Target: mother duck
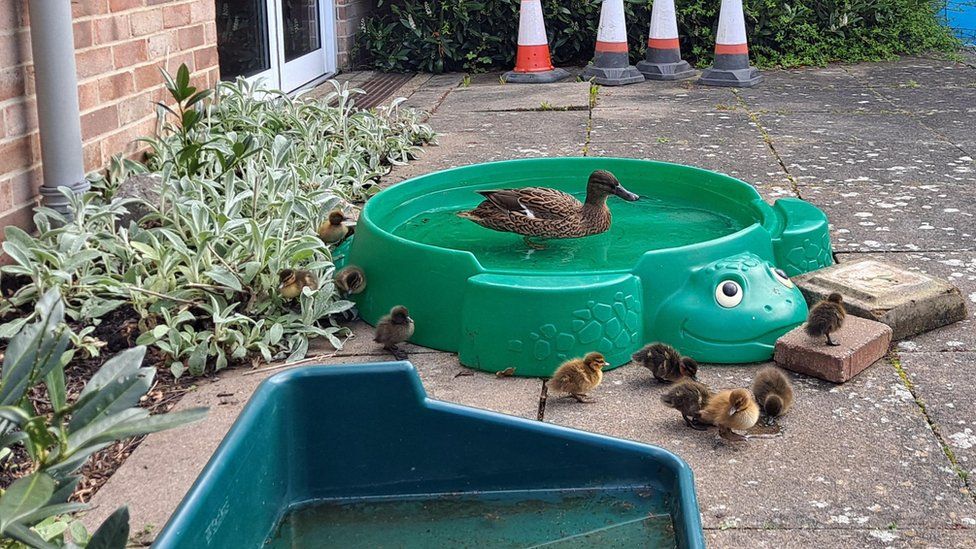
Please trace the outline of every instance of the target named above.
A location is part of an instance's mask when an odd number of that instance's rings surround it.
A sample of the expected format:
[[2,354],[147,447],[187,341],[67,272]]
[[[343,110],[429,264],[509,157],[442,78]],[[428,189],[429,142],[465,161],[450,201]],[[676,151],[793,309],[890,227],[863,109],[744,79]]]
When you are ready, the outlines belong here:
[[459,212],[458,216],[472,221],[487,228],[503,232],[511,232],[525,236],[527,244],[534,247],[539,247],[530,241],[530,237],[549,239],[585,237],[606,232],[611,226],[611,214],[606,204],[607,196],[615,195],[628,201],[636,201],[639,197],[622,186],[614,175],[604,170],[597,170],[590,175],[587,185],[585,203],[566,193],[554,189],[542,187],[528,187],[516,189],[477,191],[486,199],[473,210]]

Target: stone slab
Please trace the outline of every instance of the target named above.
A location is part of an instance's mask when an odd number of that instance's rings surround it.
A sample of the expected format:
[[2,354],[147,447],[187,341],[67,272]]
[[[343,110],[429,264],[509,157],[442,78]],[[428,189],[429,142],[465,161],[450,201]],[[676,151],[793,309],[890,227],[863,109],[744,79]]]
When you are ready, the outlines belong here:
[[811,80],[807,86],[800,84],[788,86],[770,87],[765,83],[758,87],[739,90],[739,96],[751,112],[784,114],[793,113],[802,113],[842,115],[856,115],[890,113],[898,110],[886,98],[875,91],[862,86],[857,86],[823,87]]
[[[159,532],[207,462],[261,381],[283,369],[253,371],[233,369],[215,380],[201,380],[196,390],[186,394],[174,409],[179,410],[197,406],[208,406],[211,412],[203,421],[176,429],[150,435],[132,454],[95,496],[92,502],[94,508],[82,518],[90,532],[120,505],[129,505],[131,532],[146,532],[142,542],[150,542]],[[433,398],[534,419],[537,415],[542,384],[539,380],[519,378],[499,379],[490,374],[457,375],[471,371],[460,366],[454,356],[444,353],[415,354],[411,360],[417,369],[428,395]],[[373,355],[357,355],[322,359],[319,363],[337,365],[384,361]]]
[[844,66],[851,75],[869,86],[883,88],[909,85],[913,82],[928,87],[962,87],[976,82],[976,70],[966,64],[947,60],[906,56],[894,62],[866,63]]
[[904,266],[911,271],[945,279],[960,288],[970,314],[968,318],[954,324],[900,341],[896,344],[896,348],[902,351],[976,351],[976,252],[910,252],[906,253],[836,253],[837,260],[842,263],[867,258],[888,261]]
[[458,87],[445,99],[442,108],[460,112],[532,111],[562,110],[566,109],[587,110],[589,106],[589,94],[590,86],[588,82],[563,81],[544,85],[524,86],[513,84]]
[[969,529],[922,528],[918,529],[903,528],[894,522],[887,528],[861,528],[855,525],[830,528],[802,529],[775,529],[751,530],[731,528],[706,531],[707,546],[713,549],[740,549],[744,548],[767,549],[847,549],[854,548],[877,549],[968,549],[976,546],[976,531]]
[[908,270],[900,266],[868,258],[861,258],[848,261],[796,277],[794,281],[810,304],[826,298],[830,293],[839,292],[844,296],[846,310],[851,314],[886,324],[893,330],[893,340],[898,340],[941,327],[964,319],[968,316],[965,301],[958,288],[946,281]]
[[823,338],[814,338],[805,333],[803,325],[794,329],[777,340],[774,353],[774,361],[785,369],[837,383],[845,383],[885,356],[891,341],[892,332],[890,327],[881,323],[848,315],[841,329],[832,334],[832,340],[840,345],[834,346],[827,345]]
[[[812,378],[789,373],[795,387],[796,405],[781,419],[782,437],[752,440],[741,446],[728,445],[718,437],[715,429],[700,433],[686,427],[679,414],[658,402],[668,386],[654,382],[645,369],[630,365],[607,372],[604,383],[590,394],[598,400],[592,404],[579,404],[569,399],[547,399],[544,421],[660,446],[677,454],[691,466],[695,476],[698,499],[706,530],[725,528],[752,532],[767,528],[823,529],[847,528],[884,529],[894,522],[902,528],[959,528],[976,518],[976,507],[959,478],[948,469],[948,462],[919,409],[892,366],[882,361],[848,383],[838,386]],[[702,381],[713,388],[748,387],[760,365],[743,366],[703,365],[699,373]]]
[[970,489],[976,489],[976,398],[976,378],[973,374],[973,366],[976,362],[976,353],[968,352],[940,353],[923,353],[901,352],[899,356],[901,365],[911,381],[919,398],[924,402],[929,419],[933,422],[933,427],[953,453],[961,470],[967,475]]

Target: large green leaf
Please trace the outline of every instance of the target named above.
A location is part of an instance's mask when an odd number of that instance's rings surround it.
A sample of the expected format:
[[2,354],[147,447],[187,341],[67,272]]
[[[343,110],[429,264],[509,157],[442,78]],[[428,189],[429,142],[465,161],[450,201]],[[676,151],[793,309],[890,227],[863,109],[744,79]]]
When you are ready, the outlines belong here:
[[0,533],[5,532],[10,524],[20,521],[45,505],[50,500],[55,488],[55,480],[45,473],[34,473],[28,476],[19,479],[13,482],[0,499]]
[[57,549],[57,547],[43,539],[35,532],[31,530],[25,525],[18,522],[12,522],[2,529],[0,529],[0,535],[14,539],[21,542],[30,547],[38,549]]
[[73,410],[68,430],[71,433],[97,420],[138,404],[139,400],[151,387],[155,372],[153,368],[140,368],[147,350],[143,345],[122,351],[104,364],[88,382],[79,396],[80,405]]
[[129,532],[129,515],[128,508],[124,506],[112,513],[93,534],[86,547],[88,549],[124,549],[128,540]]

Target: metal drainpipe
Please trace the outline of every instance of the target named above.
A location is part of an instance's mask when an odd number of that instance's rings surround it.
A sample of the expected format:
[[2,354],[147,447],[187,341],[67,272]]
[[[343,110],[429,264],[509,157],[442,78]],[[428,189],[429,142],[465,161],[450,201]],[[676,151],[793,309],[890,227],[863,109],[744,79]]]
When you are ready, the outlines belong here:
[[85,179],[74,44],[71,2],[67,0],[28,0],[31,42],[35,75],[35,89],[43,171],[43,183],[40,189],[44,204],[64,214],[69,214],[69,199],[60,193],[58,187],[66,187],[78,194],[90,189],[90,183]]

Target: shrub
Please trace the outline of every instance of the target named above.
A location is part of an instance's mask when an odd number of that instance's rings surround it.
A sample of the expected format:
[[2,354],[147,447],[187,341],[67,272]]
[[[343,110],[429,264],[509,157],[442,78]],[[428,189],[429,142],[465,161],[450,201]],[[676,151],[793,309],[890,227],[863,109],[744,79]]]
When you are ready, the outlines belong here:
[[[80,478],[76,473],[91,455],[117,440],[164,430],[203,418],[206,409],[196,409],[153,416],[137,405],[140,399],[152,387],[155,371],[152,367],[141,367],[146,349],[137,346],[111,358],[87,383],[74,402],[68,402],[64,370],[71,357],[69,331],[64,324],[64,305],[56,287],[43,295],[37,303],[35,322],[23,326],[7,347],[0,376],[0,465],[10,458],[14,447],[23,446],[32,462],[31,473],[14,481],[0,492],[0,540],[11,538],[31,547],[79,546],[123,548],[127,539],[128,517],[125,507],[119,510],[90,538],[80,522],[58,518],[86,508],[83,504],[67,503]],[[27,392],[43,384],[50,404],[50,411],[36,409]],[[64,535],[68,530],[72,539],[67,541]],[[10,546],[1,540],[0,546]]]
[[[433,135],[413,111],[398,109],[398,102],[371,112],[354,110],[355,90],[339,87],[320,100],[294,99],[280,92],[256,91],[243,81],[220,84],[215,95],[191,87],[187,67],[181,67],[175,78],[165,77],[175,106],[160,106],[160,134],[146,140],[152,152],[148,165],[117,161],[110,179],[97,185],[104,191],[70,196],[72,219],[44,207],[36,210],[37,237],[12,226],[6,228],[3,249],[15,264],[0,268],[1,273],[28,281],[0,305],[0,312],[15,318],[0,328],[0,336],[8,337],[32,318],[21,313],[50,288],[60,288],[79,344],[108,313],[120,314],[135,323],[138,344],[152,345],[162,352],[174,375],[203,373],[207,368],[220,369],[235,361],[304,358],[310,337],[324,337],[340,348],[345,331],[332,320],[353,305],[339,297],[332,283],[332,251],[314,232],[330,209],[375,193],[377,178],[389,170],[389,164],[409,161]],[[135,200],[112,198],[115,181],[131,170],[156,172],[161,179],[159,201],[141,204],[148,214],[124,225],[119,221]],[[307,289],[296,301],[285,301],[277,294],[280,270],[299,267],[312,271],[320,282],[318,290]]]
[[[940,0],[815,0],[811,2],[783,2],[779,0],[743,0],[751,55],[762,66],[790,66],[885,59],[894,55],[952,49],[958,44],[936,15],[945,3]],[[519,0],[405,0],[390,4],[383,13],[363,20],[361,40],[370,65],[384,71],[476,71],[511,67],[516,53]],[[554,63],[561,64],[584,64],[592,58],[600,7],[600,0],[542,0]],[[721,0],[676,1],[681,49],[689,60],[701,66],[710,62]],[[652,0],[624,0],[632,61],[636,62],[644,56]]]

